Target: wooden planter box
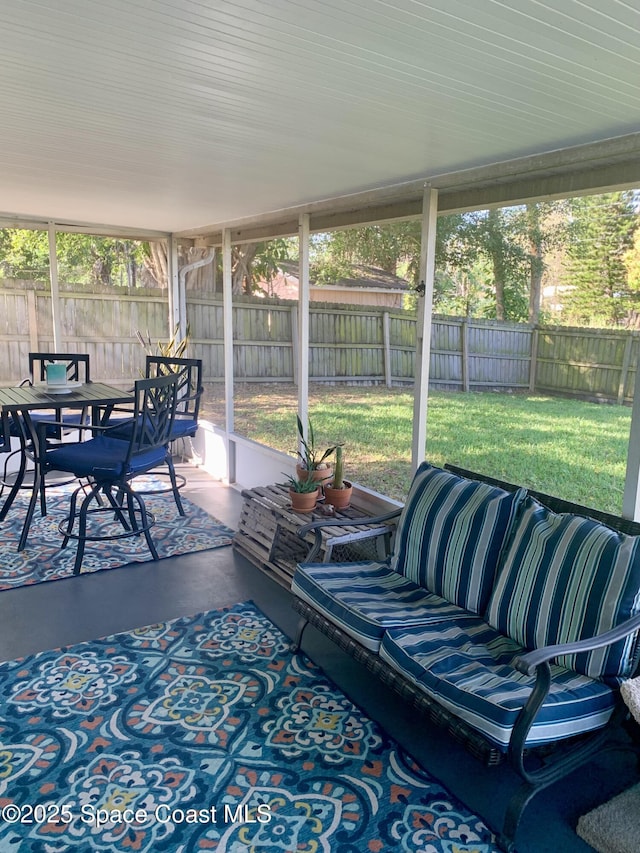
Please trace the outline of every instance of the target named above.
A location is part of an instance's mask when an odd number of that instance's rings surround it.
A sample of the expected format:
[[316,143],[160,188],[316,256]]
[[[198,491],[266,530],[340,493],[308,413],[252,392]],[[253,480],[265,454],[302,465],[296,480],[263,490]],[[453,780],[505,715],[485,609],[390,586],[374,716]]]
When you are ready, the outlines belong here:
[[312,521],[332,517],[344,519],[344,524],[329,528],[323,535],[323,546],[318,560],[322,562],[371,559],[383,559],[387,552],[388,540],[394,530],[392,525],[382,524],[374,529],[363,529],[352,524],[353,520],[373,516],[356,504],[328,515],[322,503],[311,513],[299,513],[292,510],[287,485],[274,485],[243,490],[244,501],[238,530],[233,541],[234,547],[248,559],[288,589],[297,563],[303,561],[314,541],[314,533],[308,533],[303,541],[297,534],[297,529]]

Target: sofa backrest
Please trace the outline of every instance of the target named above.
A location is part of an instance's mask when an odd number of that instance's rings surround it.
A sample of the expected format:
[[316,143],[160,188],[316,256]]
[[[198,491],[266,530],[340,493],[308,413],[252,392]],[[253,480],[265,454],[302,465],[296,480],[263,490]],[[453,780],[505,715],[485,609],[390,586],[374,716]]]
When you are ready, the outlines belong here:
[[[640,611],[640,537],[625,534],[593,519],[572,513],[555,513],[529,495],[520,513],[508,546],[505,551],[486,613],[486,619],[497,630],[529,649],[590,638],[609,630]],[[559,664],[582,674],[613,681],[631,675],[636,639],[633,635],[609,647],[579,654],[566,655],[558,659]]]
[[500,556],[519,506],[526,495],[524,490],[510,492],[485,483],[470,480],[423,462],[416,472],[398,525],[391,562],[392,568],[435,594],[476,614],[484,612],[493,585]]

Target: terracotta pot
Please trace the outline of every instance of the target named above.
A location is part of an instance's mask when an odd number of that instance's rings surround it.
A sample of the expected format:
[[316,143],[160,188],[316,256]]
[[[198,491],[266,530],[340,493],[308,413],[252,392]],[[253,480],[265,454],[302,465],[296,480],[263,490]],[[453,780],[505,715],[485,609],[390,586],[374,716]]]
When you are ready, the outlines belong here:
[[342,509],[349,506],[352,494],[352,484],[348,481],[344,480],[344,488],[340,489],[335,489],[328,485],[324,487],[325,502],[333,506],[337,509]]
[[290,489],[289,492],[293,510],[302,513],[310,512],[315,508],[320,492],[319,488],[314,492],[306,493],[296,492]]
[[[314,481],[323,482],[327,481],[333,476],[333,470],[330,466],[324,469],[314,469],[312,473],[312,478]],[[298,464],[296,467],[296,472],[298,480],[306,480],[309,473],[307,469]]]

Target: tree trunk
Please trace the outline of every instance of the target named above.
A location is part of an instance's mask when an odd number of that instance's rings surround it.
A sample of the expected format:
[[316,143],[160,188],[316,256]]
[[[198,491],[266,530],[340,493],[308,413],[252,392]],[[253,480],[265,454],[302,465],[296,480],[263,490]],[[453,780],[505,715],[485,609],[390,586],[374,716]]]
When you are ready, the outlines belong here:
[[544,269],[543,242],[541,223],[541,212],[540,205],[536,203],[529,203],[527,207],[530,265],[529,310],[528,314],[530,323],[535,325],[539,324],[542,289],[542,278]]
[[167,246],[164,241],[154,241],[148,243],[150,255],[144,258],[145,285],[152,287],[168,288],[168,273]]
[[232,254],[232,291],[234,295],[239,295],[243,293],[249,294],[252,292],[253,278],[251,272],[251,265],[257,252],[259,243],[252,243],[234,247]]
[[543,259],[543,255],[541,246],[532,242],[530,249],[531,255],[530,289],[529,296],[529,322],[534,325],[539,324],[542,291]]
[[496,307],[496,319],[499,321],[504,321],[505,319],[504,281],[504,272],[502,265],[496,257],[494,257],[493,262],[494,280],[494,284]]

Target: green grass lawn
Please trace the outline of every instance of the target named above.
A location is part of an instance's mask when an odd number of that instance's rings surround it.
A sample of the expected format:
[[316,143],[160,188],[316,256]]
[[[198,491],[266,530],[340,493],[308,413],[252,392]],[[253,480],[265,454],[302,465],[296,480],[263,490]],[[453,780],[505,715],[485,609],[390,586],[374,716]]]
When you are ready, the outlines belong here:
[[[615,513],[621,512],[631,412],[629,408],[548,397],[509,394],[432,392],[428,403],[426,459],[440,466],[447,462]],[[398,500],[404,500],[410,483],[411,426],[413,413],[413,395],[408,389],[375,387],[331,387],[314,385],[310,390],[310,411],[318,445],[326,446],[344,441],[346,477]],[[284,451],[296,449],[296,390],[289,386],[263,384],[236,386],[235,425],[238,433]],[[222,389],[210,392],[203,413],[220,421],[220,400],[214,398]]]

